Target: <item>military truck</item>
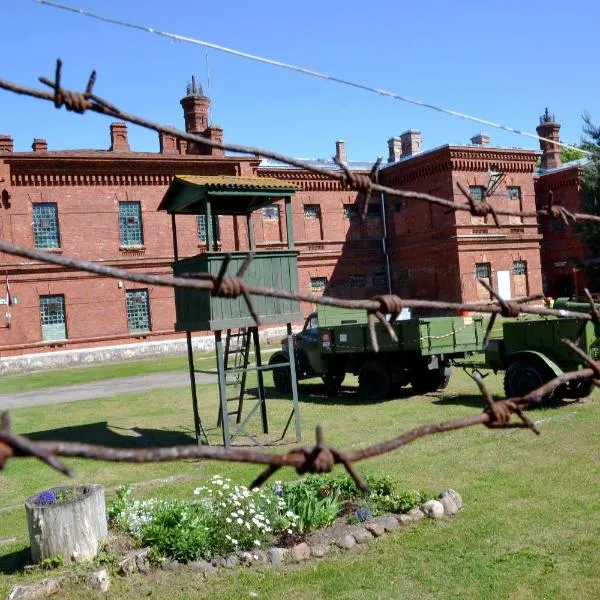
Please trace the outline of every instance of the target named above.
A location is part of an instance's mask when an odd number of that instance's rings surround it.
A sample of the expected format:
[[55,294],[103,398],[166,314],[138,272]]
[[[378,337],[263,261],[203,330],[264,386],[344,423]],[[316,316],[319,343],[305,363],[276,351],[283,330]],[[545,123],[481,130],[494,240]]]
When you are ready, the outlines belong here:
[[[561,341],[566,338],[574,341],[579,338],[579,347],[592,358],[597,358],[599,329],[590,321],[565,317],[540,317],[523,315],[518,318],[504,321],[496,334],[492,336],[485,350],[485,362],[481,367],[491,369],[495,372],[505,371],[504,388],[507,397],[518,397],[523,396],[565,372],[585,368],[585,361]],[[576,399],[588,396],[594,387],[591,381],[580,380],[564,384],[548,397],[546,401],[571,398]],[[589,304],[580,303],[566,299],[557,299],[554,303],[554,309],[582,312],[589,312]]]
[[[321,377],[331,394],[338,391],[348,373],[358,375],[360,395],[367,400],[374,401],[384,398],[410,384],[415,394],[444,389],[448,384],[451,372],[451,361],[481,350],[484,336],[483,318],[471,316],[415,317],[397,320],[393,326],[399,341],[393,341],[381,323],[375,326],[380,351],[376,354],[371,347],[366,311],[321,307],[307,318],[303,330],[293,337],[298,380]],[[279,393],[291,391],[291,381],[288,369],[280,368],[272,370],[274,385]],[[290,362],[286,339],[281,350],[272,355],[269,364]]]

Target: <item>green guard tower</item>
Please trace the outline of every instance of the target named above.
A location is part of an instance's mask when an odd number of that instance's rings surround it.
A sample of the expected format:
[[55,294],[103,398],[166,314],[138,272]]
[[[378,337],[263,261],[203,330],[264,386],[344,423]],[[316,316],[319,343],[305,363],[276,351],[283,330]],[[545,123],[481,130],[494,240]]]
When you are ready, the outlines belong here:
[[[224,265],[227,270],[221,275],[235,275],[242,268],[245,283],[263,287],[298,291],[297,259],[299,254],[294,248],[291,199],[298,188],[276,178],[224,176],[199,176],[177,175],[159,205],[159,210],[166,210],[171,216],[174,253],[173,271],[175,276],[192,276],[202,273],[219,274]],[[291,322],[302,320],[297,301],[259,296],[252,299],[261,324],[286,324],[291,361],[271,366],[262,364],[258,327],[249,311],[244,298],[224,298],[212,296],[205,291],[175,288],[176,329],[186,333],[196,439],[198,443],[208,442],[199,413],[195,373],[216,373],[195,368],[191,332],[196,331],[214,331],[220,404],[217,425],[221,425],[224,446],[229,447],[237,436],[248,436],[256,445],[260,442],[245,429],[249,419],[259,410],[264,434],[269,433],[268,419],[264,388],[263,371],[275,368],[289,368],[292,382],[293,406],[281,437],[285,437],[291,421],[295,419],[296,439],[300,440],[301,432]],[[287,249],[256,251],[251,217],[254,210],[284,199],[287,240]],[[206,251],[194,256],[180,259],[177,242],[176,217],[178,215],[204,215],[206,228]],[[218,248],[216,229],[218,215],[231,215],[245,217],[249,251],[221,252]],[[257,374],[257,402],[242,420],[247,374],[253,371]],[[255,362],[251,366],[249,359],[250,345],[254,346]],[[233,413],[227,407],[232,400],[238,403]],[[236,398],[228,398],[228,389],[234,387]],[[230,417],[235,415],[236,426],[233,432]],[[225,348],[223,344],[223,329],[226,333]]]

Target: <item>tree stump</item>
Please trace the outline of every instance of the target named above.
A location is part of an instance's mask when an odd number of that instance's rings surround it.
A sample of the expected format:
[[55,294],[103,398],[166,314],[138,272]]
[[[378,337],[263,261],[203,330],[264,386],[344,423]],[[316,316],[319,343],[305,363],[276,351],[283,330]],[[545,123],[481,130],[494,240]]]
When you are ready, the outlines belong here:
[[[34,563],[60,555],[66,561],[81,561],[93,559],[96,555],[100,545],[107,535],[107,524],[103,486],[95,484],[54,488],[30,498],[25,502],[32,558]],[[46,504],[39,504],[42,495]]]

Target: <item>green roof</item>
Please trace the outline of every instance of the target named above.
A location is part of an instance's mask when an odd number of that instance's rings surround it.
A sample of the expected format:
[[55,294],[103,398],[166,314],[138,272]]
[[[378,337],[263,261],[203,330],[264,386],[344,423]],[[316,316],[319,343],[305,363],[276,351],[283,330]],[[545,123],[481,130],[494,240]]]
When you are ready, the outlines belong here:
[[204,214],[206,200],[210,201],[212,214],[248,214],[262,207],[278,200],[290,197],[300,188],[285,181],[269,177],[204,176],[176,175],[171,183],[157,210],[165,210],[170,213],[181,214]]

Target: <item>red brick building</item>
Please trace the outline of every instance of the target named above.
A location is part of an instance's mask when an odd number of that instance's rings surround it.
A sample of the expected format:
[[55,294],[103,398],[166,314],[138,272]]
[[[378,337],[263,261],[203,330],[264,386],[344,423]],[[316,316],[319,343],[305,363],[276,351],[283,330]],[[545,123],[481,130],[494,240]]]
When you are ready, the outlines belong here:
[[[327,177],[268,161],[197,147],[169,135],[159,135],[159,153],[138,153],[129,148],[125,123],[113,123],[110,127],[111,146],[108,150],[51,151],[44,140],[34,140],[31,152],[14,152],[11,136],[0,136],[0,236],[13,242],[130,269],[170,275],[173,256],[170,217],[156,209],[174,174],[261,176],[275,176],[300,185],[292,201],[296,245],[299,251],[299,282],[301,291],[359,298],[391,290],[401,295],[461,301],[487,297],[475,276],[486,277],[507,296],[541,292],[540,239],[535,219],[503,219],[503,229],[465,212],[451,213],[427,203],[372,196],[364,221],[361,217],[364,198]],[[173,293],[169,289],[131,284],[0,254],[0,299],[4,297],[4,279],[8,277],[11,293],[18,302],[10,308],[11,320],[5,319],[5,306],[0,307],[0,356],[32,352],[176,337]],[[460,198],[456,183],[460,181],[476,195],[488,184],[491,171],[506,175],[490,201],[496,206],[533,210],[535,151],[491,148],[487,137],[478,135],[469,146],[446,146],[422,152],[420,134],[412,130],[389,141],[390,161],[378,172],[378,180],[386,185],[432,193],[450,199]],[[219,141],[224,130],[208,123],[209,100],[193,82],[182,102],[186,130]],[[285,232],[282,208],[272,204],[253,216],[254,237],[258,248],[284,246]],[[197,254],[205,248],[206,233],[203,218],[180,216],[177,225],[180,256]],[[218,234],[222,249],[245,249],[246,223],[234,217],[220,217]],[[347,161],[343,142],[337,142],[336,155],[354,170],[368,174],[371,164]],[[331,159],[314,161],[321,166],[336,168]],[[302,306],[306,314],[312,307]]]

